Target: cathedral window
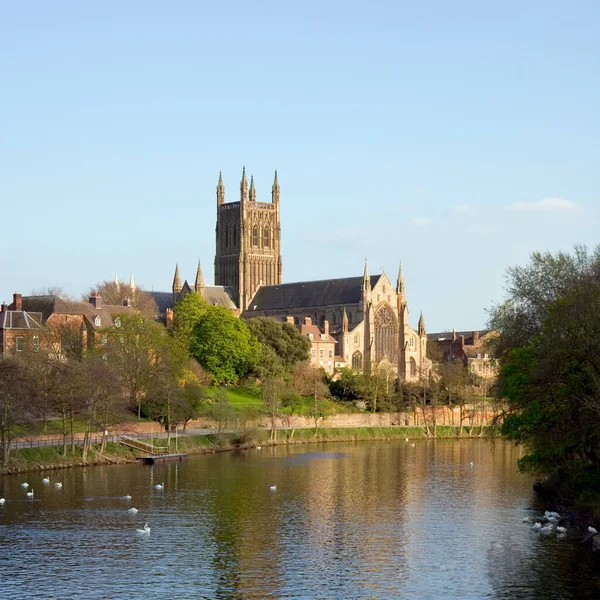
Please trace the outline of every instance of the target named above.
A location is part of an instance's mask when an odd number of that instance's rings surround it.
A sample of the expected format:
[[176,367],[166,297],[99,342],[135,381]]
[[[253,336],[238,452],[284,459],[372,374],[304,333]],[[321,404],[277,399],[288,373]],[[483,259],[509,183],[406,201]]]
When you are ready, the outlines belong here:
[[360,343],[360,336],[359,334],[355,334],[354,337],[354,343],[355,345],[359,345]]
[[410,338],[410,348],[413,349],[415,345],[415,339],[412,335]]
[[386,357],[390,361],[394,361],[396,357],[397,330],[394,315],[389,307],[384,306],[375,314],[375,343],[376,359],[379,361]]
[[352,369],[356,371],[358,371],[362,369],[362,355],[359,351],[355,351],[352,356]]
[[411,357],[410,360],[410,374],[412,377],[416,377],[417,373],[417,365],[415,359]]
[[270,246],[270,231],[269,227],[265,227],[263,231],[263,247],[265,248],[269,248]]
[[252,230],[252,244],[254,247],[258,247],[259,243],[259,231],[257,226],[254,226]]

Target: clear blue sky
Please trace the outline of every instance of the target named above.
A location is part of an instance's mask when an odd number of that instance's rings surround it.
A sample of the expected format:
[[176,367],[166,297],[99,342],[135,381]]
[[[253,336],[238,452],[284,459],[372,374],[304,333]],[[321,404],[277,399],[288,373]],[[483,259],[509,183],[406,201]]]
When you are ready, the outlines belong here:
[[185,278],[194,278],[196,259],[201,258],[207,282],[212,282],[217,176],[222,169],[227,201],[238,200],[242,164],[254,176],[259,200],[268,200],[274,169],[279,171],[282,209],[283,281],[361,275],[365,256],[373,273],[384,267],[395,278],[399,259],[403,261],[413,327],[422,309],[428,330],[481,328],[486,321],[485,308],[502,297],[504,271],[508,265],[526,262],[532,250],[570,249],[576,242],[593,246],[600,241],[600,4],[596,2],[277,2],[26,1],[1,3],[0,34],[0,195],[2,210],[0,237],[0,300],[53,284],[77,296],[100,280],[133,275],[147,289],[170,290],[176,260]]

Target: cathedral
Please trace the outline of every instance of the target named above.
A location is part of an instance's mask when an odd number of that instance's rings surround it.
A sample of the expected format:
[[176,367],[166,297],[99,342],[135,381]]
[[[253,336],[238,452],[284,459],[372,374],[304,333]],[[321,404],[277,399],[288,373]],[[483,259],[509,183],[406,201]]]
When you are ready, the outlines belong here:
[[242,173],[239,201],[226,203],[224,184],[220,173],[217,188],[216,249],[214,267],[215,286],[205,286],[199,263],[194,286],[182,282],[177,266],[171,293],[152,292],[163,320],[168,323],[174,304],[187,293],[197,292],[213,304],[226,306],[244,319],[267,316],[301,325],[307,323],[317,325],[324,336],[331,335],[337,342],[336,357],[323,357],[320,365],[331,372],[331,360],[363,373],[382,368],[406,381],[417,381],[429,378],[433,363],[426,357],[427,339],[423,316],[419,318],[417,329],[411,328],[404,280],[401,265],[394,286],[385,272],[370,276],[366,260],[362,276],[282,284],[280,209],[280,189],[276,171],[272,187],[270,202],[258,202],[253,177],[248,183],[244,169]]

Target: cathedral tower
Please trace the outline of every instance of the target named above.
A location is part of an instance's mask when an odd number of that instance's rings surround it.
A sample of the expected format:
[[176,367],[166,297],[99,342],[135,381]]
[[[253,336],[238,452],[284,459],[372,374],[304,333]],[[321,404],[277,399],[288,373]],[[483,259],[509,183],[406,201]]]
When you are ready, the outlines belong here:
[[282,267],[280,245],[279,185],[276,171],[272,189],[272,202],[257,202],[253,176],[249,188],[244,167],[240,184],[240,202],[225,203],[225,191],[220,173],[217,189],[217,214],[215,268],[215,285],[230,286],[241,311],[246,310],[259,285],[272,285],[281,283],[281,273]]

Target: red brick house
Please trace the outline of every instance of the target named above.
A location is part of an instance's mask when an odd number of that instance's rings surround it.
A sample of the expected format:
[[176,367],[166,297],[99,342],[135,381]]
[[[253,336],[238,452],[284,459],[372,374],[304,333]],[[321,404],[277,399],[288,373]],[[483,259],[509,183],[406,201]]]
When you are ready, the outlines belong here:
[[48,329],[42,322],[42,314],[38,312],[31,312],[23,310],[21,295],[15,293],[10,308],[4,303],[0,306],[0,356],[14,355],[23,352],[36,352],[48,344]]

